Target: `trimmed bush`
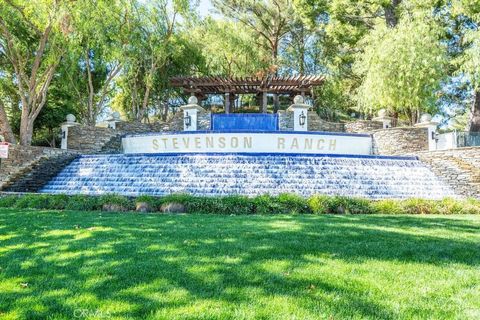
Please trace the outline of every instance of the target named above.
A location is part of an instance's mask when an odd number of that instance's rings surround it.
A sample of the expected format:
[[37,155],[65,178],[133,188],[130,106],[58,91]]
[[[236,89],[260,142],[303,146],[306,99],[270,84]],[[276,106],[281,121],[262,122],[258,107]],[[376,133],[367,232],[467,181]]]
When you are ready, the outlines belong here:
[[276,214],[281,213],[282,209],[280,205],[276,200],[275,202],[275,197],[273,197],[269,195],[261,195],[251,199],[253,207],[254,213],[259,214]]
[[260,214],[264,215],[277,214],[424,214],[480,214],[480,200],[474,199],[460,200],[449,198],[438,201],[419,199],[395,200],[383,200],[377,201],[355,198],[335,196],[316,195],[306,199],[296,195],[288,194],[282,194],[277,196],[261,195],[251,198],[243,196],[208,197],[200,197],[183,194],[177,194],[161,197],[143,196],[132,198],[116,195],[93,196],[77,195],[68,196],[62,195],[30,194],[26,195],[11,195],[0,197],[0,207],[24,208],[39,209],[89,211],[103,210],[110,211],[131,211],[136,210],[137,204],[141,203],[148,208],[142,212],[153,211],[165,211],[165,208],[179,208],[186,213],[236,215]]
[[101,205],[98,197],[89,196],[81,195],[74,195],[69,197],[66,207],[67,210],[86,211],[94,211],[99,210],[101,209]]
[[312,213],[310,208],[306,199],[300,196],[293,194],[281,194],[272,200],[276,201],[280,205],[280,209],[281,213],[285,213],[286,214],[290,213],[295,214],[307,214]]
[[364,199],[356,198],[351,198],[339,196],[335,196],[331,197],[330,196],[318,195],[319,196],[314,196],[309,199],[309,206],[312,212],[316,214],[368,214],[375,213],[375,211],[371,204],[372,202],[368,200]]
[[436,214],[440,213],[438,209],[438,207],[435,201],[421,199],[411,198],[413,199],[408,199],[401,202],[402,207],[404,212],[407,212],[411,214]]
[[0,207],[3,208],[10,208],[15,207],[15,205],[19,198],[18,196],[3,196],[5,197],[0,197]]
[[64,210],[66,207],[69,200],[69,197],[65,195],[46,195],[28,194],[30,195],[17,196],[13,196],[17,199],[4,200],[12,206],[10,207],[21,208],[39,209],[52,210]]
[[324,214],[328,213],[327,210],[328,206],[329,196],[321,195],[317,195],[310,197],[308,200],[308,205],[313,214]]
[[[458,202],[457,206],[453,206],[450,202],[450,210],[455,210],[454,214],[455,213],[468,214],[480,214],[480,200],[471,198],[472,199],[468,199]],[[451,212],[448,212],[446,207],[444,207],[444,214],[451,214]]]
[[397,200],[385,199],[386,200],[382,200],[376,201],[371,203],[373,213],[384,214],[392,214],[396,215],[401,214],[405,214],[404,208],[402,207],[401,203],[402,202]]

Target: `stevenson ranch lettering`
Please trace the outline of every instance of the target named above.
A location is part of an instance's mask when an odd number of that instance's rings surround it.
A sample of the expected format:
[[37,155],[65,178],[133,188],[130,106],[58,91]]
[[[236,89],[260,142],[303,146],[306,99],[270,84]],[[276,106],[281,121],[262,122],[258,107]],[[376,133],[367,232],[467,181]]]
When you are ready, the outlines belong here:
[[367,135],[331,134],[317,133],[260,133],[210,133],[191,133],[187,135],[177,134],[163,134],[135,136],[128,136],[123,139],[124,152],[132,154],[137,153],[198,153],[209,152],[232,153],[294,153],[317,154],[354,154],[367,155],[371,153],[371,138]]
[[[221,137],[205,136],[207,137],[198,137],[192,138],[188,137],[180,138],[175,137],[175,138],[168,137],[164,138],[154,138],[152,141],[154,150],[169,150],[173,149],[178,150],[188,150],[195,149],[200,150],[220,148],[221,149],[239,149],[253,149],[253,137]],[[328,142],[322,138],[300,138],[294,137],[290,139],[278,137],[280,138],[276,138],[277,150],[311,150],[315,149],[319,151],[325,150],[327,148],[331,151],[336,151],[337,139],[329,139]]]

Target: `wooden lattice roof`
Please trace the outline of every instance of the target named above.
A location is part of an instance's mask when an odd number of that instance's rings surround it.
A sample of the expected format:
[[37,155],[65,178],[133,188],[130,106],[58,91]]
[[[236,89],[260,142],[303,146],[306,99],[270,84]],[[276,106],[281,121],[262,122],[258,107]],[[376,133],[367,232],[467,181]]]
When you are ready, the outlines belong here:
[[325,79],[323,76],[312,76],[301,75],[297,76],[281,77],[277,76],[257,77],[217,77],[213,76],[207,77],[175,77],[170,79],[170,83],[173,87],[182,88],[185,93],[199,95],[228,93],[239,94],[253,94],[265,92],[271,93],[295,95],[301,93],[308,95],[311,94],[312,88],[321,85]]

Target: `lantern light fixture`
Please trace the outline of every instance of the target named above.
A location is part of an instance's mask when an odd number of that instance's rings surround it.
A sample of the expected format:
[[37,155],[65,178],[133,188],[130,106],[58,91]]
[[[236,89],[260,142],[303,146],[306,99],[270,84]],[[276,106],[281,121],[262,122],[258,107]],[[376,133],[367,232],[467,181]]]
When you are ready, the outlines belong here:
[[191,122],[191,117],[187,111],[185,114],[184,121],[185,127],[189,128],[190,127],[192,123]]
[[299,125],[303,127],[305,125],[306,121],[306,117],[303,110],[299,116]]

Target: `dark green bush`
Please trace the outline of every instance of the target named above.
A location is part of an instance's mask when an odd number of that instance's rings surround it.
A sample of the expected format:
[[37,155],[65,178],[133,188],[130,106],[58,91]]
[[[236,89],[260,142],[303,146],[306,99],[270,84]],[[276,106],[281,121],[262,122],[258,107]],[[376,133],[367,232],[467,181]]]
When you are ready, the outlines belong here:
[[251,201],[248,197],[240,196],[209,197],[196,197],[181,195],[183,196],[174,196],[176,197],[168,196],[163,201],[167,203],[180,203],[184,205],[188,213],[200,213],[209,214],[213,213],[225,215],[235,214],[236,215],[244,215],[253,213],[253,206]]
[[280,204],[276,201],[275,197],[273,197],[269,195],[261,195],[252,199],[252,205],[254,213],[259,214],[276,214],[281,213],[282,209]]
[[312,212],[316,214],[366,214],[375,213],[375,209],[371,205],[371,201],[365,199],[355,198],[351,198],[339,196],[330,196],[318,195],[310,198],[308,201],[309,206]]
[[251,198],[243,196],[201,197],[182,194],[175,194],[162,197],[141,196],[136,198],[131,198],[115,195],[95,196],[75,195],[69,196],[63,195],[30,194],[19,196],[15,195],[0,197],[0,207],[7,207],[40,209],[89,211],[100,210],[109,210],[116,211],[135,210],[136,204],[142,202],[147,203],[153,211],[161,210],[162,205],[176,203],[183,205],[187,213],[235,215],[260,214],[268,215],[273,214],[368,214],[372,213],[385,214],[480,214],[480,200],[472,199],[459,200],[449,198],[438,201],[419,199],[373,201],[364,199],[335,196],[316,195],[307,199],[291,194],[282,194],[278,196],[262,195]]
[[10,195],[11,196],[4,196],[0,197],[0,207],[4,208],[8,208],[15,207],[15,203],[18,201],[19,197]]
[[15,207],[18,208],[44,209],[48,209],[49,197],[53,197],[54,196],[46,195],[25,195],[20,197],[18,201],[15,203]]
[[83,211],[92,211],[101,210],[101,206],[99,197],[90,196],[82,195],[73,195],[69,197],[66,207],[67,210]]
[[308,200],[298,195],[292,194],[281,194],[273,200],[279,204],[281,208],[279,213],[286,214],[292,213],[293,214],[305,214],[312,213],[308,204]]
[[18,197],[12,206],[19,208],[44,209],[47,210],[61,210],[65,209],[69,201],[69,197],[65,195],[56,195],[34,194],[25,195]]
[[248,215],[254,213],[253,205],[250,198],[243,196],[227,196],[218,199],[215,203],[216,206],[218,206],[215,211],[217,211],[222,214]]

